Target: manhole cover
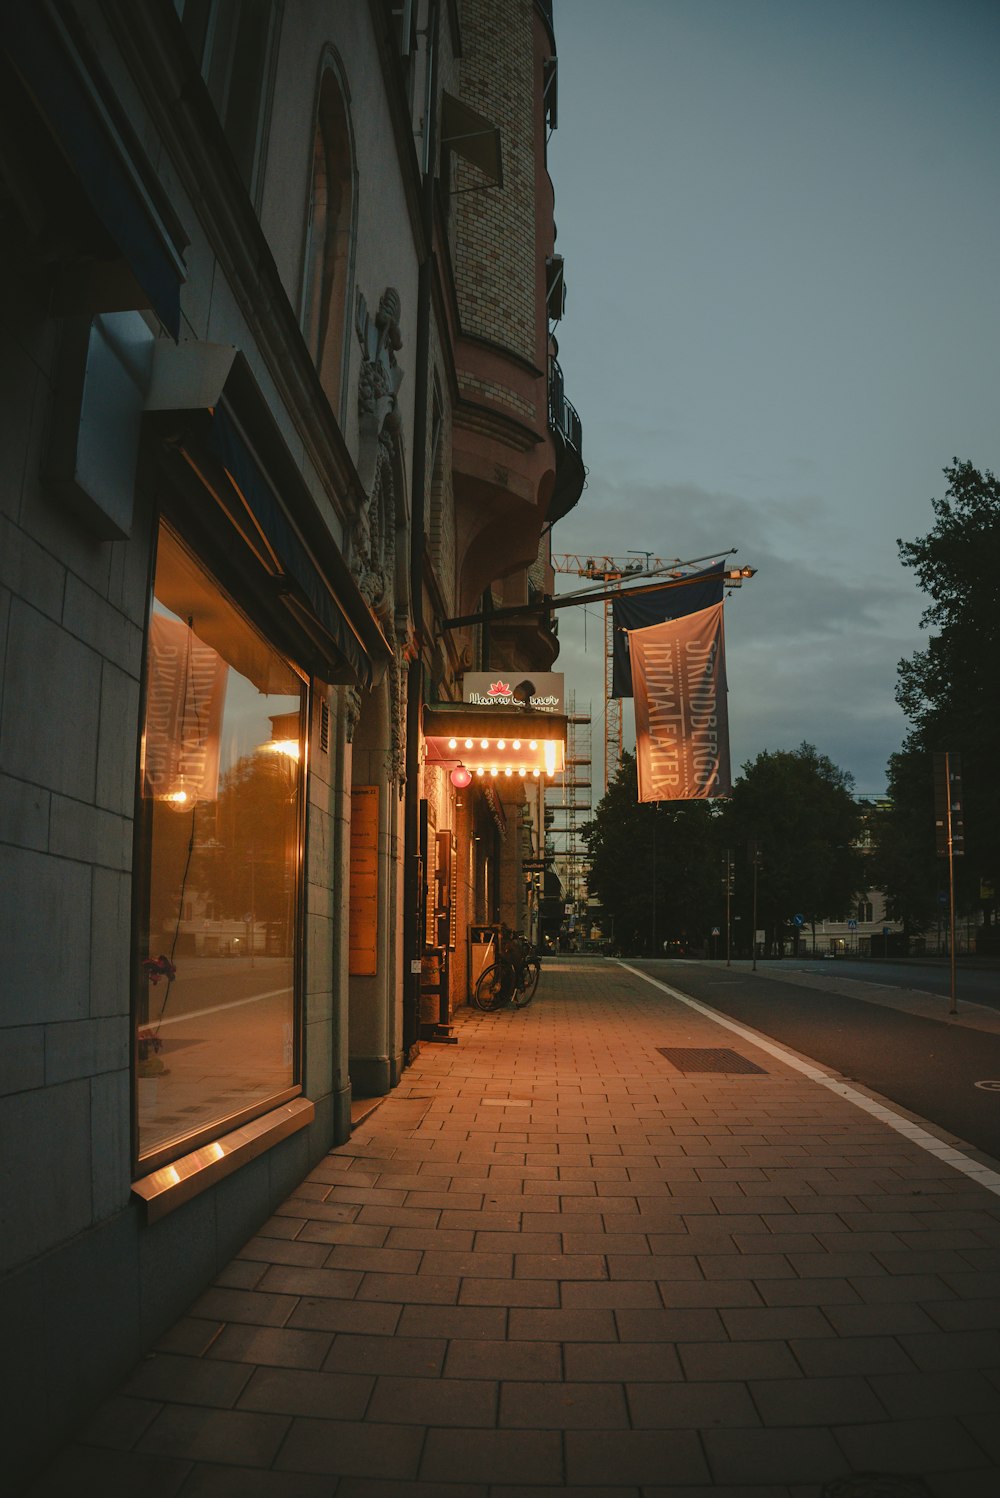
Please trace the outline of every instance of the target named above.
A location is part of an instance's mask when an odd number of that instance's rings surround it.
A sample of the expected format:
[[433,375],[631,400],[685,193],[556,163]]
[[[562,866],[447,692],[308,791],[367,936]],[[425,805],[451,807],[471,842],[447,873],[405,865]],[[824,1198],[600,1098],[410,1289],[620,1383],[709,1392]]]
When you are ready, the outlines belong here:
[[825,1483],[821,1490],[821,1498],[932,1498],[931,1491],[921,1478],[903,1474],[877,1473],[857,1473]]
[[684,1073],[752,1074],[766,1074],[763,1069],[739,1053],[726,1048],[659,1047],[657,1051]]

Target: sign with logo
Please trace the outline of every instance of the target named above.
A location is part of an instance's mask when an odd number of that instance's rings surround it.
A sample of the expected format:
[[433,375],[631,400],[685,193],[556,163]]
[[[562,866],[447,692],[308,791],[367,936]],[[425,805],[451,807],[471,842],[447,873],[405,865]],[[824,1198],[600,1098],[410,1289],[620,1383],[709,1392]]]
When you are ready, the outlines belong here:
[[536,712],[559,714],[564,713],[564,673],[531,672],[499,670],[495,672],[465,672],[463,679],[463,702],[479,709],[524,707]]

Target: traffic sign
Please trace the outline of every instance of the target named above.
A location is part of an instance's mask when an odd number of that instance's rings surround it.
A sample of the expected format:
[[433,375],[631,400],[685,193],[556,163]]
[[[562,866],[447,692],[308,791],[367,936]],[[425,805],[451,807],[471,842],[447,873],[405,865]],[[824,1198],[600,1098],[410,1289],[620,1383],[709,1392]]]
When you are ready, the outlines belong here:
[[852,930],[856,930],[858,923],[856,919],[852,918],[847,921],[848,929]]
[[798,927],[802,927],[804,924],[804,916],[801,914],[796,914],[793,918],[794,924]]

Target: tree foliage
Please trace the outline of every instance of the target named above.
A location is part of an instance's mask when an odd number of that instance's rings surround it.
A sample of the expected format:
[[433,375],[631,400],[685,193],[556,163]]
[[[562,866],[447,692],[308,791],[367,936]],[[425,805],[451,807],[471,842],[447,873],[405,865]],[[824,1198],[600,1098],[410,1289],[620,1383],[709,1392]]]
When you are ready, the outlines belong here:
[[582,829],[591,859],[590,889],[614,920],[615,938],[624,949],[660,952],[664,942],[709,950],[712,928],[725,929],[724,849],[731,850],[734,866],[732,902],[734,949],[749,951],[753,931],[752,872],[746,850],[755,841],[760,852],[757,917],[772,945],[798,912],[808,921],[843,915],[865,885],[864,856],[856,846],[862,814],[851,793],[852,778],[808,743],[793,751],[764,752],[745,766],[728,802],[637,803],[635,756],[626,755],[592,822]]
[[721,893],[716,819],[710,802],[639,803],[635,756],[626,753],[593,819],[581,829],[590,857],[589,889],[613,921],[614,940],[623,951],[660,953],[665,942],[686,947],[702,947],[713,924],[719,922]]
[[927,918],[927,894],[940,883],[942,870],[934,858],[932,753],[946,749],[962,757],[966,856],[958,868],[960,902],[966,909],[977,901],[980,879],[1000,882],[1000,780],[996,768],[1000,751],[1000,714],[996,702],[995,665],[1000,639],[1000,482],[989,472],[957,459],[944,472],[949,484],[944,498],[931,500],[936,522],[926,536],[898,543],[902,564],[912,569],[929,602],[921,624],[932,632],[926,648],[899,662],[896,698],[912,725],[900,753],[890,760],[889,777],[894,810],[879,829],[877,861],[892,911],[915,928]]
[[[723,814],[724,836],[738,858],[737,867],[752,870],[747,851],[755,845],[758,857],[757,890],[757,924],[765,930],[768,950],[772,949],[786,926],[799,914],[807,925],[828,918],[843,919],[867,881],[865,858],[859,846],[862,812],[852,793],[853,778],[810,744],[804,742],[794,751],[764,751],[745,765]],[[734,891],[741,920],[752,920],[752,878],[737,879]]]

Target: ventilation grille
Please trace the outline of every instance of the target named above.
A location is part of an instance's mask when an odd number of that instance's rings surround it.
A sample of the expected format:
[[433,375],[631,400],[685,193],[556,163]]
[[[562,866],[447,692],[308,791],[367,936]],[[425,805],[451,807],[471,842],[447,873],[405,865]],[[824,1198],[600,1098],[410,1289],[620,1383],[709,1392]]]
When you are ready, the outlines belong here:
[[767,1074],[763,1069],[739,1053],[727,1048],[661,1047],[657,1050],[673,1065],[684,1073],[747,1074]]
[[330,722],[330,710],[327,701],[322,701],[320,705],[320,749],[325,754],[329,754]]

